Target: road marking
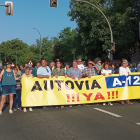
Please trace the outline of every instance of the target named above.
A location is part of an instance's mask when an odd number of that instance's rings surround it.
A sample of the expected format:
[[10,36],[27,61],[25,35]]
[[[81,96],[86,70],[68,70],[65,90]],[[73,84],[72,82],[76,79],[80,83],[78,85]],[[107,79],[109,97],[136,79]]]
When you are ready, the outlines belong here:
[[140,125],[140,123],[135,123],[138,125]]
[[116,114],[108,111],[102,110],[104,109],[95,108],[94,109],[105,113],[111,115],[115,117],[123,117],[121,116]]

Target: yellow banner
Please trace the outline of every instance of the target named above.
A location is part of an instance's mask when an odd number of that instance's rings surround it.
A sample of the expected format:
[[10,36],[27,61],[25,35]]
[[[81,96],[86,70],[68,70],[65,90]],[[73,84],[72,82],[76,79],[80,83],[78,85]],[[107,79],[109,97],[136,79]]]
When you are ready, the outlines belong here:
[[36,106],[57,105],[64,105],[81,104],[90,103],[105,102],[121,100],[133,99],[137,99],[140,98],[140,73],[131,73],[130,75],[126,76],[113,75],[109,76],[94,76],[90,78],[84,78],[80,80],[76,79],[74,80],[70,78],[61,76],[57,78],[42,79],[36,78],[31,78],[23,77],[22,82],[22,105],[23,107]]

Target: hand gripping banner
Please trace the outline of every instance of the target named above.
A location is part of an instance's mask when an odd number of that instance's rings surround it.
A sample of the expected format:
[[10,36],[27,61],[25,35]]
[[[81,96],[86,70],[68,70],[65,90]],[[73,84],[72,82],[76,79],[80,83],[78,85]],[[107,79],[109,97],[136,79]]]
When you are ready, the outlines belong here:
[[135,99],[139,99],[140,97],[140,73],[131,73],[130,75],[126,76],[120,76],[115,74],[110,76],[94,76],[90,78],[84,78],[80,80],[76,79],[74,80],[70,78],[61,76],[57,78],[42,79],[36,78],[23,77],[22,80],[22,105],[23,107],[36,106],[59,105],[64,105],[81,104],[92,103],[107,102],[120,100]]

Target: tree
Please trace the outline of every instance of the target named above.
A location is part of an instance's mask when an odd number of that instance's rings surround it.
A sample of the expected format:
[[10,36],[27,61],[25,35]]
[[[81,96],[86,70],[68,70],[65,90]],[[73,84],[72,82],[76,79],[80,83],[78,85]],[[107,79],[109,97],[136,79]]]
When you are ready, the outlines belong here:
[[[87,58],[93,59],[97,56],[101,57],[104,52],[105,54],[109,48],[110,50],[110,31],[106,21],[99,11],[95,8],[90,5],[84,3],[72,1],[70,3],[70,7],[71,11],[67,15],[70,16],[72,21],[74,21],[75,20],[78,26],[77,30],[78,34],[79,40],[81,43],[81,51],[86,53]],[[99,8],[102,10],[109,20],[111,24],[113,30],[114,40],[116,43],[116,49],[118,53],[123,54],[128,50],[129,50],[129,45],[134,43],[134,41],[138,39],[137,38],[138,33],[135,32],[138,28],[138,22],[140,18],[140,14],[138,14],[140,10],[140,2],[137,0],[130,0],[129,2],[126,0],[87,0],[90,2],[94,4]]]
[[[24,64],[28,62],[28,55],[31,55],[27,53],[29,53],[29,47],[25,42],[24,44],[21,40],[15,39],[13,40],[5,42],[2,42],[0,45],[0,51],[1,51],[5,52],[7,61],[9,61],[15,64],[16,64],[16,48],[17,50],[17,62],[18,66],[20,64]],[[4,52],[3,54],[2,52],[2,62],[5,62]]]
[[74,28],[72,31],[70,27],[66,27],[68,28],[64,28],[64,30],[62,30],[59,34],[59,44],[60,46],[59,55],[64,55],[64,61],[67,62],[72,62],[73,60],[76,56],[76,52],[79,46],[78,47],[77,32]]
[[46,60],[48,64],[52,61],[53,61],[54,57],[53,44],[52,40],[49,40],[47,36],[46,38],[43,38],[42,41],[41,55],[41,58]]

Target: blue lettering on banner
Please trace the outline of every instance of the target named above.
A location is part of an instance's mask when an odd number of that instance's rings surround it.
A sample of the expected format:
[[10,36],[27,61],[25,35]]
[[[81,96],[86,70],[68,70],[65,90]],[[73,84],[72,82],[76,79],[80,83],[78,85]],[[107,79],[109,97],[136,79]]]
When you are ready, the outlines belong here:
[[140,75],[130,75],[126,76],[117,76],[109,77],[105,77],[107,88],[115,88],[119,87],[132,86],[140,86]]

